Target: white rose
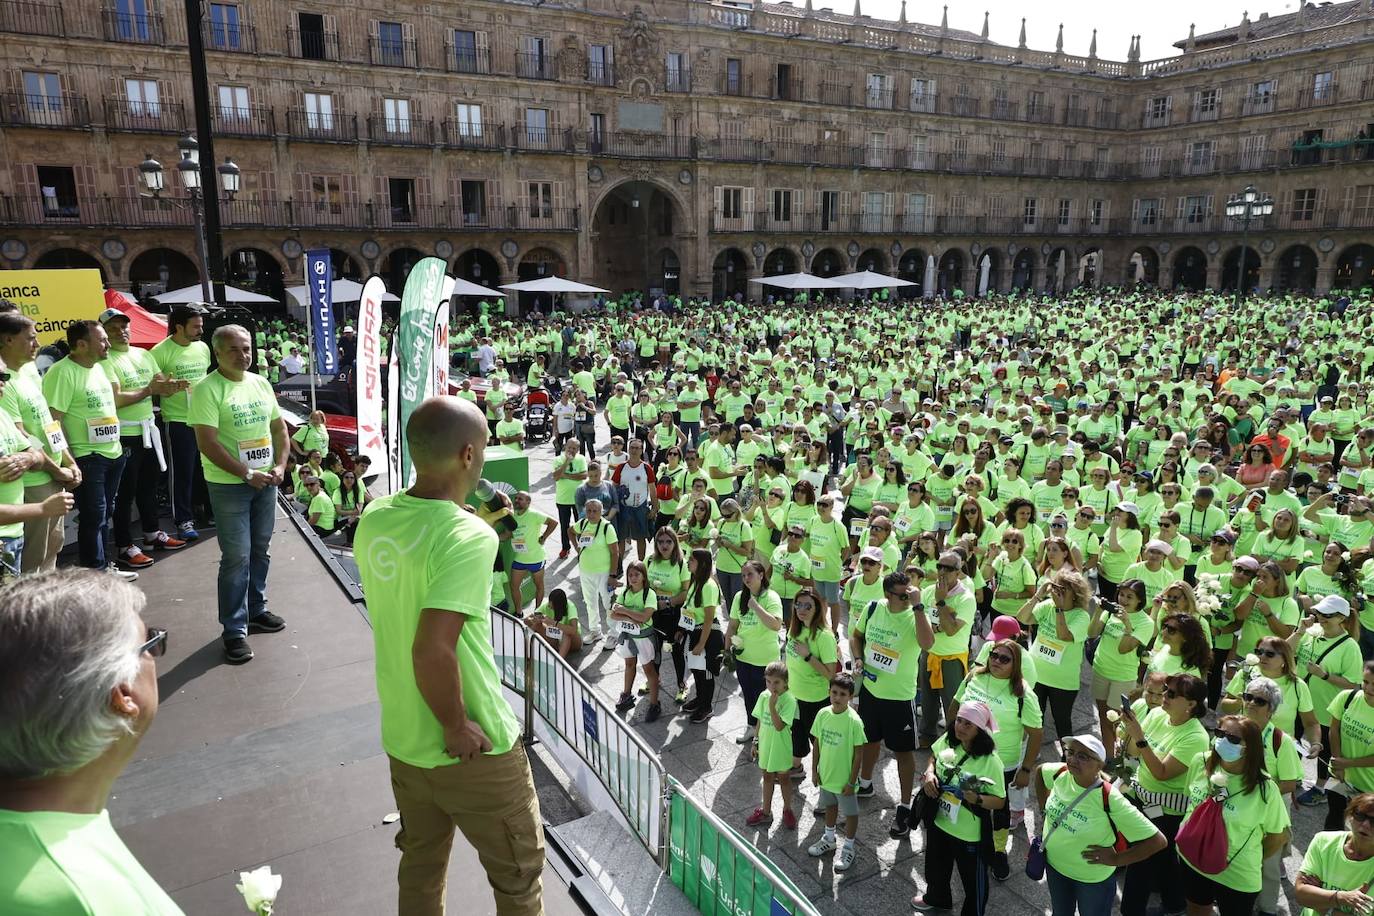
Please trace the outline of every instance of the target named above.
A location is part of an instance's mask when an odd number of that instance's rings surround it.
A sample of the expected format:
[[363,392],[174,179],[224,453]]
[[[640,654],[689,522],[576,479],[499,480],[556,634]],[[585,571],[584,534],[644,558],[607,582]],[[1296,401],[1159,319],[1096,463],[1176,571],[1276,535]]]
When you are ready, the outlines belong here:
[[1107,712],[1107,720],[1114,723],[1121,719],[1121,713],[1114,709]]
[[1213,772],[1209,778],[1212,785],[1219,788],[1224,788],[1228,782],[1228,775],[1223,771],[1219,769]]
[[235,887],[243,896],[249,910],[255,913],[270,912],[282,883],[282,877],[271,872],[270,866],[263,866],[250,872],[240,872],[240,883]]
[[1259,657],[1252,653],[1245,655],[1244,664],[1248,666],[1255,666],[1259,665]]
[[940,752],[939,757],[940,762],[946,766],[951,766],[955,763],[956,755],[952,748],[946,748]]
[[1323,628],[1318,624],[1314,623],[1305,630],[1306,634],[1315,639],[1323,637]]

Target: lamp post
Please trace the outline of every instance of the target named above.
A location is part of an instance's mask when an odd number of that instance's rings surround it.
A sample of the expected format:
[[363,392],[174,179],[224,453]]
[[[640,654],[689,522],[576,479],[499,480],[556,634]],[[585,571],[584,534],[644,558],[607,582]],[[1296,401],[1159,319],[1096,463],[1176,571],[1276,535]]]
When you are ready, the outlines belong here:
[[[216,303],[211,286],[210,261],[206,238],[204,185],[199,156],[199,145],[194,136],[188,134],[177,142],[180,158],[175,168],[188,195],[193,218],[198,256],[198,270],[204,303]],[[150,153],[138,167],[146,191],[152,197],[159,198],[165,187],[164,167]],[[216,169],[219,175],[219,183],[228,199],[232,200],[240,189],[240,168],[227,156],[225,162]]]
[[1238,310],[1245,279],[1248,250],[1248,232],[1251,222],[1267,217],[1272,214],[1274,207],[1273,199],[1269,194],[1261,195],[1253,185],[1247,185],[1239,194],[1233,195],[1227,200],[1225,210],[1227,217],[1242,224],[1242,242],[1235,297],[1235,305]]

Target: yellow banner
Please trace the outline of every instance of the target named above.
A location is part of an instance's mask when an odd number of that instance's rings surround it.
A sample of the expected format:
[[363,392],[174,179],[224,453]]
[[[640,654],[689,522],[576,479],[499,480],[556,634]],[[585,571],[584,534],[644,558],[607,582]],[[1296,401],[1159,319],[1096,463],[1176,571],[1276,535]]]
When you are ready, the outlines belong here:
[[78,319],[96,319],[105,307],[100,272],[94,269],[0,270],[0,297],[16,303],[23,314],[35,322],[40,343],[47,344],[64,337],[67,326]]

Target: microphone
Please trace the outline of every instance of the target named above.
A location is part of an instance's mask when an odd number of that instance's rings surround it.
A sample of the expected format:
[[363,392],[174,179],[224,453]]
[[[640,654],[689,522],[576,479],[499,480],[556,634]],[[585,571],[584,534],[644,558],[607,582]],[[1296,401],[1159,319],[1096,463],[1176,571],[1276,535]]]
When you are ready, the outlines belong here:
[[504,512],[505,506],[500,497],[502,493],[509,495],[514,492],[514,487],[504,482],[493,483],[485,478],[479,478],[474,490],[474,496],[487,514],[494,516],[489,522],[497,531],[513,531],[517,526],[510,512]]

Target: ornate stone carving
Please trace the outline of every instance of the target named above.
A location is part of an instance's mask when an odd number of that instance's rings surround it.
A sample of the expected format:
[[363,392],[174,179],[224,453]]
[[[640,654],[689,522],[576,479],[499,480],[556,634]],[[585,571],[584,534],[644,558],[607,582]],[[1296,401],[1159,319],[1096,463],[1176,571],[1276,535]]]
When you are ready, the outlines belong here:
[[559,70],[562,77],[580,80],[586,78],[587,60],[576,37],[572,35],[568,35],[563,38],[561,49],[558,54]]
[[643,76],[650,77],[659,70],[662,39],[652,26],[648,16],[637,4],[630,13],[628,24],[618,34],[621,43],[616,55],[620,67],[628,77]]

